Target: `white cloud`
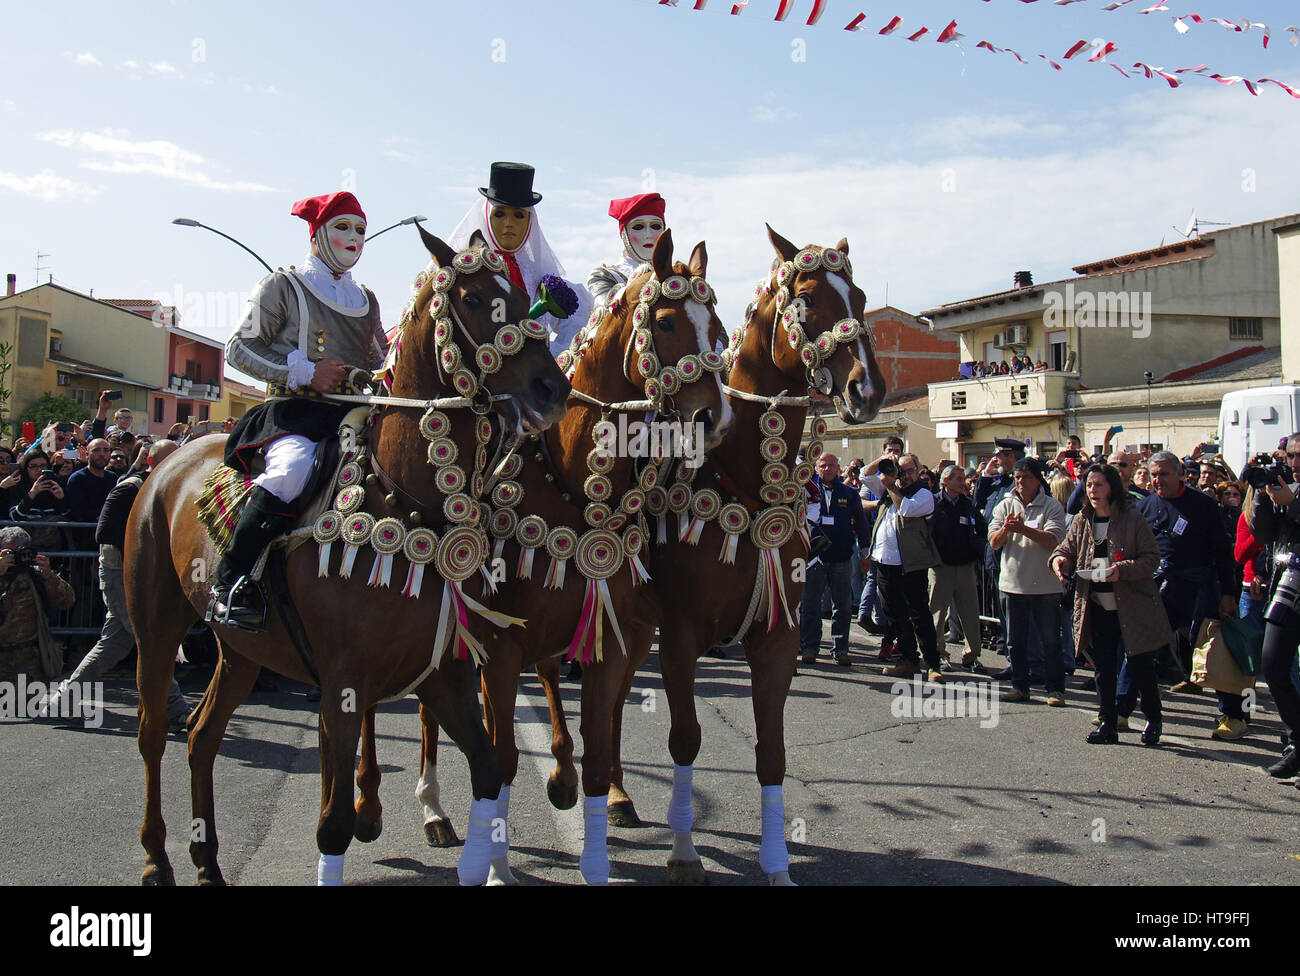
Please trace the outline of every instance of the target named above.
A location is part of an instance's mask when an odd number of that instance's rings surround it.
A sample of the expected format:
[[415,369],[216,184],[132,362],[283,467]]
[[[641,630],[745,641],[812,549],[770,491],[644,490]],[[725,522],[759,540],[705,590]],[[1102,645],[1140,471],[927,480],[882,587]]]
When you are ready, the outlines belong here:
[[[712,175],[658,170],[654,188],[665,196],[679,260],[703,237],[709,244],[711,282],[720,294],[722,320],[733,328],[773,255],[763,221],[797,244],[831,245],[844,235],[850,240],[855,277],[873,307],[888,302],[911,312],[1010,288],[1015,270],[1030,269],[1039,283],[1072,276],[1071,266],[1172,241],[1194,206],[1203,219],[1242,223],[1298,212],[1291,176],[1300,148],[1300,130],[1289,121],[1294,108],[1285,96],[1250,98],[1238,88],[1134,95],[1099,112],[1090,110],[1026,120],[1015,113],[930,120],[892,132],[881,150],[763,157]],[[547,232],[573,277],[619,254],[614,226],[586,220],[611,197],[631,193],[625,182],[593,185],[591,201],[557,200],[572,218],[548,221]]]
[[214,190],[229,192],[255,192],[270,191],[272,187],[247,181],[226,182],[217,180],[200,167],[205,163],[204,157],[165,140],[131,141],[123,137],[124,133],[107,130],[101,133],[59,130],[41,134],[39,138],[62,148],[90,154],[78,164],[83,168],[105,173],[145,174]]
[[75,64],[80,66],[95,67],[102,67],[102,63],[90,50],[75,54],[69,51],[65,53],[65,57],[71,58]]
[[751,113],[753,120],[761,124],[785,124],[798,119],[800,114],[781,104],[781,98],[774,92],[768,92],[761,102],[752,108]]
[[176,67],[165,61],[149,64],[150,71],[157,74],[173,74],[177,72]]
[[122,63],[122,67],[130,70],[134,70],[139,68],[139,63],[133,60],[127,60]]
[[415,155],[395,149],[388,149],[383,152],[384,156],[397,162],[405,164],[413,164],[418,160]]
[[74,181],[57,175],[53,170],[46,169],[35,175],[24,177],[8,172],[0,171],[0,187],[27,196],[50,202],[62,199],[82,199],[98,195],[104,188]]

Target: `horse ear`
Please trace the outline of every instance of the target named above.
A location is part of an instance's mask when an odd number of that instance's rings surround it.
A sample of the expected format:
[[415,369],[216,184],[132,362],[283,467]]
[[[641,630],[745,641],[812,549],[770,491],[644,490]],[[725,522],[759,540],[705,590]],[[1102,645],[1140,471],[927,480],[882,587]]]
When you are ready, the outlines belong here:
[[659,281],[663,281],[672,275],[673,264],[672,260],[673,252],[673,243],[670,229],[665,229],[656,242],[652,256],[651,264],[654,269],[656,277]]
[[849,252],[849,244],[846,237],[842,237],[836,246],[836,249],[841,252],[844,256],[848,256]]
[[476,228],[472,233],[469,242],[469,248],[488,247],[487,241],[483,236],[480,230]]
[[708,257],[705,242],[701,241],[696,245],[691,254],[689,264],[690,272],[692,276],[702,278],[706,277],[706,270],[708,261]]
[[798,250],[796,246],[773,230],[770,225],[765,225],[767,228],[769,239],[783,262],[787,262],[792,261]]
[[450,265],[455,255],[453,249],[439,238],[426,231],[421,225],[417,223],[417,229],[424,245],[430,255],[440,267],[446,267]]

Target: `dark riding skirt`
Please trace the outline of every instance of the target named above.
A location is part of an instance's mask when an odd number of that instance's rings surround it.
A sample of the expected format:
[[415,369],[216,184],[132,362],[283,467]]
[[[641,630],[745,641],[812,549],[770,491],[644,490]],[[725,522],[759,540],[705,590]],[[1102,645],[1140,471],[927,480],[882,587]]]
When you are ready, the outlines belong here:
[[230,467],[247,474],[251,473],[254,458],[273,441],[287,435],[299,435],[318,442],[337,435],[341,422],[352,407],[318,398],[303,396],[270,398],[248,411],[237,423],[228,436],[224,458],[225,463]]

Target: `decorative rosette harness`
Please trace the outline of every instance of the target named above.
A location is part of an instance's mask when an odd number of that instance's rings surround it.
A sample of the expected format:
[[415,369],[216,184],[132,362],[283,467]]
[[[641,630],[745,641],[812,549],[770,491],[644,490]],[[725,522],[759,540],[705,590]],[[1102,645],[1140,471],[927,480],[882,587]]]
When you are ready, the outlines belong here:
[[[358,432],[353,432],[351,447],[336,479],[334,506],[316,519],[312,532],[319,547],[318,575],[328,577],[333,543],[344,543],[339,576],[350,578],[358,552],[368,545],[376,555],[367,585],[389,587],[395,556],[404,555],[410,566],[401,592],[414,600],[420,597],[426,567],[431,563],[444,582],[441,610],[434,642],[434,662],[450,639],[458,656],[484,663],[486,652],[469,631],[468,616],[471,611],[502,627],[525,624],[523,620],[488,609],[465,593],[461,584],[480,571],[493,592],[496,584],[484,566],[488,554],[487,513],[480,501],[496,479],[486,479],[493,428],[488,416],[492,403],[509,398],[489,392],[489,377],[500,370],[504,357],[520,353],[528,340],[546,341],[546,329],[531,318],[501,326],[490,343],[477,343],[456,312],[449,292],[459,274],[471,274],[483,267],[500,274],[506,269],[501,257],[488,249],[472,249],[458,252],[448,267],[431,267],[416,278],[413,289],[418,293],[430,279],[433,293],[429,303],[440,373],[459,395],[428,401],[386,396],[334,397],[372,405],[366,428],[381,405],[423,409],[419,430],[428,443],[427,462],[435,468],[435,485],[443,495],[441,533],[423,524],[419,512],[410,513],[406,522],[395,516],[377,518],[362,509],[367,487],[392,486],[385,499],[389,509],[398,509],[400,490],[382,470]],[[466,408],[474,411],[475,450],[471,459],[461,458],[446,410]],[[388,360],[375,379],[386,380],[400,351],[402,335],[415,316],[415,297],[406,305],[391,344]],[[513,453],[521,440],[517,434],[503,432],[492,462],[498,477],[520,458]],[[458,333],[473,351],[467,356],[457,341]]]
[[[497,540],[493,556],[500,556],[507,539],[514,538],[522,548],[518,568],[521,578],[531,578],[536,553],[543,548],[551,559],[544,582],[549,588],[563,588],[570,558],[588,585],[579,622],[568,650],[569,659],[603,660],[603,626],[605,617],[625,654],[626,650],[607,581],[627,563],[634,586],[651,578],[639,556],[649,536],[644,511],[651,498],[668,497],[660,484],[664,457],[649,457],[633,485],[617,497],[609,476],[616,458],[600,444],[600,427],[617,411],[652,414],[659,418],[673,416],[672,397],[685,386],[726,369],[722,356],[709,349],[687,355],[668,367],[661,364],[651,328],[651,311],[661,299],[692,301],[707,306],[716,303],[715,293],[703,278],[673,275],[660,282],[654,276],[638,288],[631,284],[608,310],[600,308],[557,361],[572,382],[579,362],[586,356],[605,313],[621,312],[630,294],[637,300],[632,313],[632,331],[623,353],[623,376],[644,389],[645,399],[606,403],[574,387],[569,395],[601,410],[602,423],[593,428],[593,447],[586,457],[589,474],[582,487],[586,502],[582,512],[588,527],[580,533],[567,526],[550,527],[540,515],[518,516],[517,510],[525,492],[515,480],[523,461],[516,456],[503,468],[503,478],[492,488],[490,530]],[[636,277],[651,269],[643,265]],[[544,460],[539,449],[534,460]]]
[[[718,559],[726,564],[734,563],[741,535],[746,531],[761,556],[748,613],[736,635],[744,634],[757,616],[766,612],[769,632],[775,629],[782,612],[789,627],[797,624],[788,602],[779,551],[797,531],[808,548],[810,543],[803,505],[803,488],[812,479],[814,460],[824,451],[825,421],[818,417],[812,424],[812,441],[803,448],[804,461],[792,467],[787,463],[786,422],[779,407],[811,407],[811,396],[787,396],[787,390],[768,397],[723,385],[726,395],[767,406],[759,418],[762,485],[759,498],[767,507],[752,513],[735,498],[723,505],[720,494],[710,488],[684,492],[697,519],[710,509],[716,513],[725,537]],[[847,258],[839,250],[810,248],[799,250],[790,262],[773,261],[771,277],[760,282],[741,328],[734,332],[729,346],[722,356],[729,373],[756,311],[758,298],[775,291],[775,318],[772,329],[772,360],[776,361],[776,344],[782,334],[805,366],[808,386],[829,394],[832,385],[829,371],[824,365],[841,345],[856,344],[860,339],[875,345],[869,325],[854,318],[840,319],[828,330],[811,339],[804,334],[805,308],[802,298],[790,299],[790,287],[797,273],[823,269],[834,274],[853,274]],[[679,537],[695,544],[699,534],[679,526]]]

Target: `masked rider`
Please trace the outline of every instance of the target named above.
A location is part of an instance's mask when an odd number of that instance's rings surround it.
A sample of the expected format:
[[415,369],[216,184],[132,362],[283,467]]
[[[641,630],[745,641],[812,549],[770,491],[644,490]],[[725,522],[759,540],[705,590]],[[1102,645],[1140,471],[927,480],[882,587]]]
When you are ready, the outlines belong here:
[[626,198],[611,200],[608,214],[617,221],[623,250],[619,259],[613,264],[602,264],[588,275],[588,288],[595,304],[608,304],[635,274],[637,268],[650,263],[655,244],[664,231],[666,203],[658,193],[645,193]]
[[297,502],[310,476],[320,441],[337,435],[341,419],[353,405],[323,399],[324,394],[361,392],[353,387],[353,369],[370,373],[381,365],[387,350],[375,294],[352,279],[351,271],[364,248],[366,217],[353,193],[341,192],[300,200],[290,212],[308,222],[312,249],[302,267],[274,273],[258,283],[245,318],[227,345],[227,363],[268,383],[268,400],[249,411],[228,435],[225,464],[249,474],[257,455],[264,454],[264,465],[213,581],[209,620],[254,631],[265,629],[265,605],[258,587],[246,579],[263,549],[292,523],[297,514]]
[[[538,296],[538,287],[545,274],[564,278],[564,269],[549,245],[538,222],[535,206],[543,197],[532,189],[535,170],[531,165],[513,162],[493,162],[490,171],[489,186],[478,188],[484,200],[473,205],[449,237],[448,244],[458,251],[467,248],[475,230],[479,231],[492,248],[504,259],[511,281],[535,300]],[[582,284],[568,282],[578,299],[578,309],[562,321],[547,313],[537,318],[556,338],[550,342],[551,354],[556,355],[568,347],[574,333],[586,323],[591,307],[591,300]]]

